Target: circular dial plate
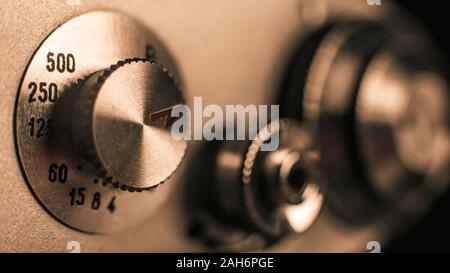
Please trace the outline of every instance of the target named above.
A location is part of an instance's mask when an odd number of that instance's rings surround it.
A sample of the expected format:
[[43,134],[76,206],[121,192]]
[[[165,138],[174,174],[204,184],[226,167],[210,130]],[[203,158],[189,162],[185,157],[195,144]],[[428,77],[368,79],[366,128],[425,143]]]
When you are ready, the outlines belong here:
[[115,188],[98,177],[77,156],[71,143],[70,114],[76,88],[71,88],[78,81],[121,60],[129,58],[145,58],[156,52],[156,59],[173,73],[176,79],[176,71],[171,58],[157,38],[144,27],[126,16],[113,12],[92,12],[72,19],[55,30],[42,44],[33,57],[23,77],[17,100],[15,119],[15,129],[18,154],[24,174],[36,197],[50,213],[64,224],[81,231],[96,233],[104,233],[122,229],[126,226],[135,224],[154,211],[170,192],[170,187],[163,185],[154,191],[135,193],[125,192]]

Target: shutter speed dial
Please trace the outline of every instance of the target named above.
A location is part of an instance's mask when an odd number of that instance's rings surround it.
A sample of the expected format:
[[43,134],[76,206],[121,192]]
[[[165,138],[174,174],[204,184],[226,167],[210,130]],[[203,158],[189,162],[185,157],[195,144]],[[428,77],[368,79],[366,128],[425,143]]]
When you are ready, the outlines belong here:
[[137,58],[121,61],[107,69],[99,71],[90,76],[82,85],[76,100],[72,118],[72,128],[73,144],[80,157],[94,167],[99,176],[104,177],[115,186],[132,191],[152,188],[165,180],[173,173],[180,163],[186,148],[186,142],[173,139],[170,133],[170,110],[173,106],[183,102],[182,96],[171,74],[159,64]]
[[126,16],[115,12],[92,12],[73,18],[56,29],[46,38],[31,59],[25,71],[18,94],[15,112],[15,134],[18,157],[24,176],[34,195],[47,212],[66,225],[78,230],[93,233],[109,233],[137,224],[159,208],[172,192],[175,183],[165,183],[154,190],[148,190],[168,180],[178,167],[185,153],[186,143],[172,139],[169,129],[171,108],[183,101],[177,82],[179,78],[173,59],[162,42],[145,27]]

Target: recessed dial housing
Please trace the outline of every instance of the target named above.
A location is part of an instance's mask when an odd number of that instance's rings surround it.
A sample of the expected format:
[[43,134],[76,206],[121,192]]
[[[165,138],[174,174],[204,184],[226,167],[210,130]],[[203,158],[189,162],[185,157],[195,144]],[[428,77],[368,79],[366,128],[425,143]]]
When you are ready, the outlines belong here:
[[[442,193],[448,185],[448,84],[443,74],[442,65],[431,41],[422,33],[411,34],[391,24],[371,21],[333,21],[329,26],[312,36],[308,42],[314,45],[312,50],[301,47],[283,83],[281,102],[282,116],[301,120],[311,134],[320,153],[320,164],[322,172],[328,181],[325,201],[334,212],[347,222],[358,225],[371,223],[389,215],[397,214],[406,219],[414,219],[422,213],[435,197]],[[308,64],[304,64],[303,52],[310,53]]]
[[[103,233],[122,229],[147,217],[165,200],[170,192],[171,183],[165,183],[156,190],[146,191],[165,181],[177,169],[185,151],[186,143],[174,141],[166,127],[166,115],[157,115],[166,112],[183,101],[178,86],[179,77],[173,61],[160,40],[144,26],[123,14],[102,11],[89,13],[76,17],[61,25],[46,38],[32,58],[24,74],[18,95],[15,116],[15,132],[18,156],[25,177],[35,196],[49,213],[63,223],[78,230],[95,233]],[[137,194],[128,191],[143,191]]]

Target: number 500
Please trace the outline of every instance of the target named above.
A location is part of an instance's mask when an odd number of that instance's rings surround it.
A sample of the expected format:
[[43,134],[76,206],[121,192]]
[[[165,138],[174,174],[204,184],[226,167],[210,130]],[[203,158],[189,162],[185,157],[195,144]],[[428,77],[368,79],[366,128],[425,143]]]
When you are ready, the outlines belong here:
[[75,59],[74,55],[70,53],[66,55],[62,53],[60,53],[56,54],[52,52],[48,52],[47,57],[47,63],[46,67],[49,72],[54,72],[56,68],[56,70],[61,73],[67,72],[71,73],[75,72]]

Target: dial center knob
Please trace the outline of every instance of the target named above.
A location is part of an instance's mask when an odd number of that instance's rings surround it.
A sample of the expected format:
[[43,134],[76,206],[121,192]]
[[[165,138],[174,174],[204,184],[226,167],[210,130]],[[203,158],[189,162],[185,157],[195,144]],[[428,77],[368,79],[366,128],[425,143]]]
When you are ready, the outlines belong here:
[[171,120],[171,110],[173,106],[183,103],[183,98],[173,77],[160,65],[144,59],[128,59],[91,75],[82,86],[75,105],[72,123],[74,145],[82,159],[92,164],[97,170],[100,176],[104,176],[114,184],[119,185],[124,189],[133,190],[139,190],[151,188],[166,180],[178,167],[184,155],[186,147],[186,142],[182,140],[177,140],[172,137],[170,130]]

